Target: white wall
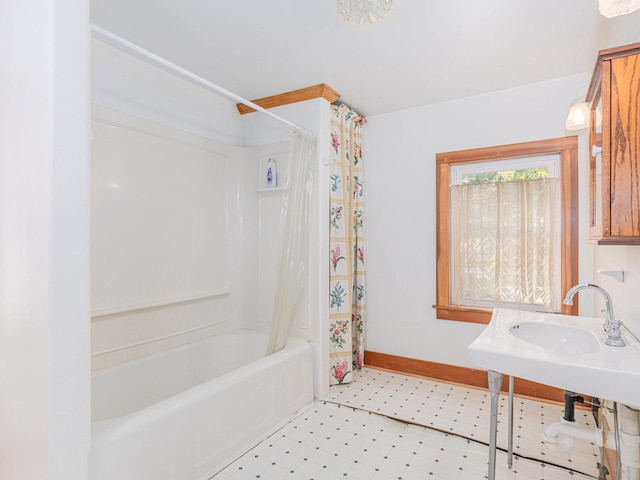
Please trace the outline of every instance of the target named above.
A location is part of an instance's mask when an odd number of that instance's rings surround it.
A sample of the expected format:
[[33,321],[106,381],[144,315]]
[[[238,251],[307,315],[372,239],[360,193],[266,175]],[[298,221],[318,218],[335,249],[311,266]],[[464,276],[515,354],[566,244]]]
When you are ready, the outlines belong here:
[[613,18],[609,20],[609,29],[605,39],[601,48],[610,48],[631,43],[640,42],[640,10],[636,10],[635,12]]
[[16,480],[80,480],[85,478],[89,445],[89,44],[89,3],[70,0],[53,2],[3,2],[0,18],[0,106],[0,266],[0,453],[0,478]]
[[[587,73],[487,94],[368,118],[365,130],[365,145],[367,197],[365,210],[367,226],[367,249],[368,317],[366,346],[367,350],[448,364],[472,367],[465,347],[484,329],[483,325],[437,320],[433,306],[435,298],[435,154],[442,152],[560,137],[571,134],[564,127],[568,107],[581,89],[587,87],[590,77]],[[583,244],[587,231],[586,209],[582,209],[580,221],[580,279],[586,281],[592,278],[592,248]],[[580,205],[587,205],[587,180],[586,133],[581,133],[579,144]],[[586,298],[580,304],[581,312],[590,312],[592,299]]]
[[93,40],[91,45],[92,63],[92,100],[95,104],[182,130],[187,131],[223,144],[240,145],[242,141],[242,132],[241,119],[234,102],[214,94],[116,49],[99,41]]
[[[640,246],[603,246],[595,246],[595,259],[594,272],[589,283],[594,283],[605,289],[612,297],[616,319],[623,321],[624,325],[638,338],[640,338]],[[624,282],[619,282],[611,277],[596,273],[600,270],[624,270]],[[602,316],[600,310],[604,308],[602,300],[598,294],[597,303],[593,316]]]

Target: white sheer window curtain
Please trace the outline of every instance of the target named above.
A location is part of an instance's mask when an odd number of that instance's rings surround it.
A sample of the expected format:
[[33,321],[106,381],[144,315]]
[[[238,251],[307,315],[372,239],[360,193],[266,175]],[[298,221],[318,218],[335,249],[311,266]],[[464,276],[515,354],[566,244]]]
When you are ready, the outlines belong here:
[[559,221],[559,178],[551,178],[539,180],[524,180],[477,184],[455,185],[451,186],[452,272],[452,304],[489,307],[499,304],[531,308],[545,308],[550,311],[557,310],[559,306],[556,289],[559,280],[556,265],[560,258],[558,241]]

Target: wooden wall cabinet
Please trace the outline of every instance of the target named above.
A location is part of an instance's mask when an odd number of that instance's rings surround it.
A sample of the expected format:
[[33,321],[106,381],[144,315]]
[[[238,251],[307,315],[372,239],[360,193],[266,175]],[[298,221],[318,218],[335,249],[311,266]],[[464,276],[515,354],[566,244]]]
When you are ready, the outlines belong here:
[[591,105],[590,134],[590,225],[588,243],[621,245],[640,244],[640,43],[628,45],[600,51],[586,98]]

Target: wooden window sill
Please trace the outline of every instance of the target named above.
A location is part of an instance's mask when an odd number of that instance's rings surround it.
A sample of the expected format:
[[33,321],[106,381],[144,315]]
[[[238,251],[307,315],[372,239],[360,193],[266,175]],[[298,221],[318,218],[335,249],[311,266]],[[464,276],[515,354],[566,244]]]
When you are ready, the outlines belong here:
[[492,309],[486,309],[469,307],[453,306],[452,305],[446,306],[435,305],[432,307],[436,309],[436,315],[437,319],[458,321],[472,323],[489,324],[493,311]]

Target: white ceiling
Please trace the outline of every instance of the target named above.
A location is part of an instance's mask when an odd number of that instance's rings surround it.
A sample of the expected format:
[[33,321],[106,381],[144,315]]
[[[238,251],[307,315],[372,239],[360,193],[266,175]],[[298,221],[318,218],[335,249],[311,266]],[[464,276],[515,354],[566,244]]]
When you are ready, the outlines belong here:
[[603,47],[612,21],[598,14],[597,0],[397,0],[395,10],[385,20],[372,26],[360,26],[347,23],[337,13],[336,0],[92,0],[92,22],[248,99],[263,97],[325,82],[341,94],[341,99],[364,115],[374,115],[483,93],[593,70],[596,52]]

